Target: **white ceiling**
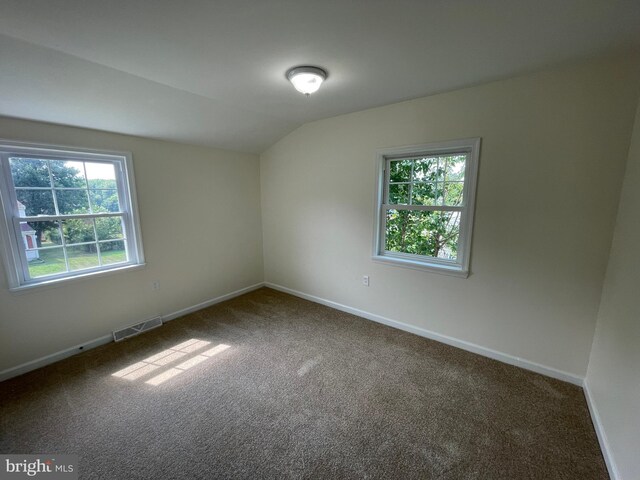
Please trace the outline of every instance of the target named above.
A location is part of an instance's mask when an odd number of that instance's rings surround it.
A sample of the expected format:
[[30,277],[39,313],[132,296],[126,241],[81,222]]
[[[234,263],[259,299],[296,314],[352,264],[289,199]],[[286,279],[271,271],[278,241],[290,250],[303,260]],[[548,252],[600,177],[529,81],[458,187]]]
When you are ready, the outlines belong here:
[[[0,115],[12,116],[257,153],[305,122],[510,76],[564,61],[640,46],[640,0],[625,0],[229,0],[0,0]],[[326,67],[330,76],[319,92],[309,98],[299,95],[285,79],[285,70],[300,63]]]

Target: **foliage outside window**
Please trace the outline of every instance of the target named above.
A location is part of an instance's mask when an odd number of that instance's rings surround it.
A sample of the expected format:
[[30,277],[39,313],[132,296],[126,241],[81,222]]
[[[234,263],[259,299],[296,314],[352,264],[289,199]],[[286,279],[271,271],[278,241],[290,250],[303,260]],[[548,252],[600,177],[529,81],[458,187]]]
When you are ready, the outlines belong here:
[[431,269],[457,274],[468,275],[470,245],[479,144],[479,138],[434,144],[385,150],[378,153],[379,166],[378,219],[376,227],[374,259],[415,267]]
[[8,235],[4,242],[10,247],[10,252],[6,252],[11,287],[34,285],[86,274],[141,264],[143,262],[140,235],[137,223],[137,213],[134,207],[131,161],[129,154],[115,154],[91,151],[70,151],[57,148],[9,143],[0,146],[1,177],[0,190]]

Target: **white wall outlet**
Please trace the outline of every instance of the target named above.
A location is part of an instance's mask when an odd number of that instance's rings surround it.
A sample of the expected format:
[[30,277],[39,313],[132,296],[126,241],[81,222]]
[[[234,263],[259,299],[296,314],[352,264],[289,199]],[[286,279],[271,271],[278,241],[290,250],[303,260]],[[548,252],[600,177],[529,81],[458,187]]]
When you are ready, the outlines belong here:
[[156,291],[160,289],[160,282],[157,280],[156,280],[152,282],[152,288],[155,292]]
[[362,278],[362,283],[363,285],[368,287],[370,283],[370,280],[368,275],[364,275]]

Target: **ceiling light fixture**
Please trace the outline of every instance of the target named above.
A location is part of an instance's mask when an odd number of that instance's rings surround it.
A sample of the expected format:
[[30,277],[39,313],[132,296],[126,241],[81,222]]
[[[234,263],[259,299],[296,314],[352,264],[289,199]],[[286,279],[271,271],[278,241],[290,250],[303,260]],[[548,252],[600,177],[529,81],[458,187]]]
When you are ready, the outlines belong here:
[[289,69],[286,73],[286,77],[293,85],[297,90],[307,96],[317,91],[322,83],[327,77],[327,72],[320,68],[312,66],[299,66]]

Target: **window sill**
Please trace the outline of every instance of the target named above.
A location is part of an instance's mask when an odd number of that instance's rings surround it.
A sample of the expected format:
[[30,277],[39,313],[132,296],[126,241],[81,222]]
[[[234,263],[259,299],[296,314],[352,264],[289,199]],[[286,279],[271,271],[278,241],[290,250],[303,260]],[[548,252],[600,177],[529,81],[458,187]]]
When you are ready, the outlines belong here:
[[90,278],[95,278],[123,272],[128,272],[141,269],[145,267],[145,263],[140,264],[126,265],[121,267],[105,270],[89,272],[82,274],[75,275],[71,277],[59,278],[30,284],[26,284],[9,288],[9,291],[15,294],[24,294],[62,286],[86,280]]
[[372,255],[372,261],[379,263],[417,270],[427,271],[428,272],[464,278],[468,278],[469,274],[469,270],[464,270],[460,265],[447,265],[434,263],[424,262],[402,258],[388,256],[386,255]]

